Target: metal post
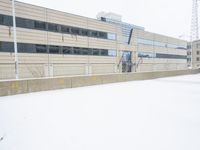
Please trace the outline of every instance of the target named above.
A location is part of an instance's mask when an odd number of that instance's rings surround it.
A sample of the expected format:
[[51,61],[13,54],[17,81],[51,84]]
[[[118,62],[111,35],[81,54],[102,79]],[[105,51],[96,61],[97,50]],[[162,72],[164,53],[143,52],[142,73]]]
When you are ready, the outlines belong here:
[[12,8],[13,22],[13,34],[14,46],[15,60],[15,78],[18,79],[19,77],[18,62],[18,55],[17,44],[16,29],[16,24],[15,9],[15,0],[12,0]]

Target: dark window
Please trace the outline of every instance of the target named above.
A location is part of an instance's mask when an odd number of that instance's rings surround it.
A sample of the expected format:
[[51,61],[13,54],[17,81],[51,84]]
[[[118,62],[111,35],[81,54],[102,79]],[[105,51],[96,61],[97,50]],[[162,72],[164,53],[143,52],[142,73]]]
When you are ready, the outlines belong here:
[[166,54],[156,53],[156,58],[160,58],[173,59],[187,59],[187,56],[182,55],[178,55]]
[[65,26],[61,26],[61,31],[65,33],[70,33],[70,27]]
[[60,30],[59,31],[60,26],[56,24],[48,23],[48,31],[59,32]]
[[100,55],[100,50],[98,49],[93,49],[92,51],[92,55]]
[[44,22],[39,21],[35,21],[35,23],[34,21],[35,29],[45,30],[46,28],[46,23]]
[[3,15],[0,15],[0,23],[2,26],[3,22]]
[[56,54],[60,53],[59,52],[59,46],[50,46],[49,49],[49,53]]
[[102,49],[101,51],[101,55],[104,56],[108,56],[108,50],[106,50]]
[[73,51],[72,47],[68,47],[64,46],[63,49],[63,54],[73,54]]
[[106,22],[106,18],[102,17],[101,16],[101,21],[102,21]]
[[30,29],[34,28],[34,21],[27,19],[20,18],[16,18],[16,25],[17,27],[28,28],[32,28]]
[[0,42],[0,51],[3,52],[14,52],[14,44],[10,42]]
[[103,32],[99,32],[99,37],[106,39],[107,39],[107,33]]
[[96,31],[91,31],[91,36],[94,37],[98,37],[98,32]]
[[199,55],[200,53],[200,51],[197,51],[197,55]]
[[86,36],[88,36],[88,30],[81,29],[81,35]]
[[47,46],[46,45],[42,45],[36,44],[35,47],[37,53],[47,53]]
[[18,50],[18,52],[25,53],[35,53],[35,49],[33,44],[17,43],[19,44],[17,44]]
[[82,54],[85,55],[89,55],[89,49],[85,48],[82,48]]
[[73,52],[74,54],[79,55],[81,54],[81,49],[77,47],[74,47]]
[[71,28],[71,33],[74,34],[80,34],[80,33],[78,28]]
[[3,25],[12,26],[13,24],[13,20],[11,16],[8,16],[4,15],[3,18]]
[[196,61],[200,61],[200,58],[198,57],[197,56]]

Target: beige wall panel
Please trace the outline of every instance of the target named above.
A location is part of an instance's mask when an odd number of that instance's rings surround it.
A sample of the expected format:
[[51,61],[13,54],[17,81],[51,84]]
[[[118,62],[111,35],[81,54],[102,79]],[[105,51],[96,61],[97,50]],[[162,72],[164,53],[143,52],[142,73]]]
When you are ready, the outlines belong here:
[[156,53],[168,54],[168,49],[166,48],[155,46],[154,49]]
[[142,72],[148,72],[153,70],[153,64],[140,64],[138,67],[137,71]]
[[[41,63],[43,64],[48,63],[48,54],[40,54],[34,53],[36,54],[32,53],[28,54],[30,53],[18,53],[19,61],[19,63]],[[13,52],[13,56],[14,58],[14,54]]]
[[110,73],[114,73],[115,71],[115,64],[92,64],[92,74],[101,74]]
[[155,60],[154,58],[154,63],[168,63],[168,59],[156,58]]
[[154,52],[154,47],[149,45],[138,44],[138,46],[137,51],[146,52]]
[[163,71],[168,70],[167,65],[165,64],[154,64],[153,67],[153,71]]
[[53,72],[54,76],[59,76],[74,75],[85,75],[86,71],[85,64],[54,64],[53,67]]
[[35,20],[46,21],[46,12],[45,8],[40,7],[28,4],[17,2],[16,5],[16,16],[19,17],[31,19]]
[[85,17],[83,17],[67,13],[62,12],[49,9],[47,9],[47,20],[48,22],[60,24],[65,25],[79,27],[83,28],[87,28],[87,18]]
[[14,63],[12,64],[1,64],[0,62],[0,79],[10,79],[15,78],[15,67]]
[[19,74],[20,78],[34,78],[43,77],[45,76],[44,71],[44,65],[42,64],[20,64],[19,67]]
[[116,49],[116,42],[115,41],[107,40],[100,39],[94,38],[89,38],[89,47],[92,48],[99,48],[112,49]]
[[7,0],[0,0],[0,13],[7,15],[11,15],[12,13],[12,6],[11,8],[12,4],[11,6],[11,1]]
[[157,34],[154,34],[154,40],[157,41],[166,43],[166,42],[168,38],[165,36]]
[[0,55],[0,64],[14,63],[14,54],[12,53],[1,52]]
[[77,62],[77,64],[81,63],[86,64],[88,62],[88,58],[87,56],[71,55],[60,55],[50,54],[50,63],[64,63],[62,64],[70,63],[68,64],[72,63],[76,64]]
[[101,64],[108,63],[116,63],[117,61],[116,62],[117,57],[110,57],[96,56],[89,56],[89,63],[92,63],[90,64],[95,63],[103,63]]

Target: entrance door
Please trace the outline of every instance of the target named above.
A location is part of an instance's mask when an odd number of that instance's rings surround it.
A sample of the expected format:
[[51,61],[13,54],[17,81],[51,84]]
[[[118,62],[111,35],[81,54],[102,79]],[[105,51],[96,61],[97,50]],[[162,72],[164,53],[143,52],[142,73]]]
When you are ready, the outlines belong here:
[[122,72],[132,72],[132,52],[130,51],[124,51],[122,55]]

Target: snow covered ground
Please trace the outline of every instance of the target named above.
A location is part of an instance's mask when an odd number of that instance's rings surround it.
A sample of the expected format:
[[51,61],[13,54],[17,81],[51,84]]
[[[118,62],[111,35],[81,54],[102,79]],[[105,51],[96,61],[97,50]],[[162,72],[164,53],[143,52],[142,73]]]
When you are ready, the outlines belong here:
[[191,75],[185,76],[144,81],[136,81],[124,83],[120,83],[87,87],[72,89],[68,89],[27,94],[5,97],[0,97],[0,150],[200,150],[200,75]]

